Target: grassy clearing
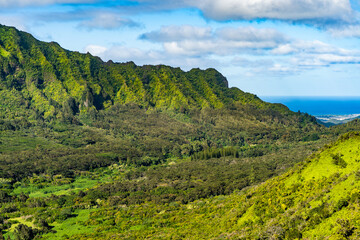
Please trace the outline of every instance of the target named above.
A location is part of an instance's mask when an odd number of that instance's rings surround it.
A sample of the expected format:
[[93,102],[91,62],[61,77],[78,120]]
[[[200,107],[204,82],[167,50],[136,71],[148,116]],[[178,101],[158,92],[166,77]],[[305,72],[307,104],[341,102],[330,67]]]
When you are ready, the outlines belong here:
[[92,179],[84,177],[78,177],[73,183],[61,185],[59,186],[53,185],[46,187],[43,188],[39,188],[39,186],[35,184],[30,184],[26,186],[20,186],[15,189],[14,190],[12,194],[17,195],[21,193],[28,194],[30,198],[31,197],[46,197],[52,195],[52,194],[57,195],[64,195],[72,193],[76,193],[82,190],[85,190],[93,187],[102,181],[96,179]]
[[64,184],[60,185],[49,184],[49,186],[42,186],[38,184],[23,184],[14,189],[13,192],[14,195],[18,195],[22,193],[27,194],[32,198],[41,197],[46,197],[52,195],[52,194],[57,195],[67,195],[73,193],[77,193],[82,190],[84,191],[93,187],[101,183],[106,183],[111,182],[118,179],[122,177],[121,174],[122,173],[117,167],[111,166],[108,168],[99,169],[95,172],[88,175],[90,176],[81,176],[76,178],[74,182],[68,184]]
[[81,177],[76,179],[73,183],[61,185],[60,186],[52,185],[47,187],[41,188],[35,184],[30,184],[27,186],[20,186],[13,191],[14,194],[17,195],[21,193],[28,194],[30,198],[31,197],[44,197],[52,195],[52,194],[57,195],[64,195],[69,194],[72,192],[76,193],[80,191],[80,190],[84,190],[92,187],[99,183],[99,181],[83,177]]
[[51,229],[56,231],[56,233],[54,233],[43,235],[44,240],[45,239],[65,239],[69,237],[67,236],[71,236],[77,234],[84,234],[93,232],[96,226],[87,225],[86,222],[89,219],[90,213],[95,210],[78,210],[73,213],[77,216],[75,217],[69,218],[62,222],[55,222],[54,224],[50,224],[55,228]]

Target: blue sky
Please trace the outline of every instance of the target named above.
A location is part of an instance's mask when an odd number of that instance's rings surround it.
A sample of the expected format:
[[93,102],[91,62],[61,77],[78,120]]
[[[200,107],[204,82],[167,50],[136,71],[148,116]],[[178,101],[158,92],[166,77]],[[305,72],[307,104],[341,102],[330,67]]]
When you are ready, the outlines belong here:
[[82,52],[87,52],[100,57],[105,61],[110,59],[117,62],[134,61],[137,65],[150,64],[163,64],[179,67],[186,71],[192,68],[215,68],[227,77],[230,85],[261,96],[360,96],[360,0],[334,0],[175,0],[171,1],[151,0],[104,1],[99,0],[0,0],[0,23],[26,31],[43,41],[55,41],[67,49]]

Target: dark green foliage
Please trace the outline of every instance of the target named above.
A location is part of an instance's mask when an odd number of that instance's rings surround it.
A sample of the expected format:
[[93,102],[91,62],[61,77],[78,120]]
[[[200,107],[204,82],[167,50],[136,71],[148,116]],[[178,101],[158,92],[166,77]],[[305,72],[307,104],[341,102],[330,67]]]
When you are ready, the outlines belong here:
[[337,202],[336,206],[336,210],[338,211],[345,207],[346,207],[350,204],[349,203],[348,199],[344,198],[342,198]]
[[15,232],[15,239],[18,240],[30,240],[34,239],[37,233],[37,230],[34,229],[23,224],[20,224],[16,227]]
[[317,133],[313,133],[309,135],[308,135],[303,138],[303,141],[315,141],[319,139],[320,139],[319,134]]
[[345,160],[342,157],[343,155],[339,153],[335,154],[332,155],[332,160],[333,164],[340,166],[342,168],[346,168],[347,164]]
[[72,209],[70,208],[63,208],[58,214],[56,217],[57,220],[62,221],[63,221],[75,215],[72,214]]
[[11,196],[9,195],[7,191],[0,189],[0,203],[3,202],[7,202],[11,200]]
[[342,219],[338,219],[337,222],[337,223],[339,226],[339,231],[338,229],[339,234],[347,239],[354,233],[355,227],[353,227],[349,220],[345,219],[347,220]]
[[355,176],[355,180],[358,181],[360,180],[360,170],[358,170],[357,172],[356,170]]
[[228,147],[226,148],[220,149],[214,148],[216,149],[208,149],[204,151],[200,152],[196,152],[195,154],[191,155],[192,152],[193,151],[189,152],[192,160],[205,160],[213,158],[217,158],[224,157],[232,156],[235,158],[239,158],[240,155],[239,150],[236,149],[232,147]]

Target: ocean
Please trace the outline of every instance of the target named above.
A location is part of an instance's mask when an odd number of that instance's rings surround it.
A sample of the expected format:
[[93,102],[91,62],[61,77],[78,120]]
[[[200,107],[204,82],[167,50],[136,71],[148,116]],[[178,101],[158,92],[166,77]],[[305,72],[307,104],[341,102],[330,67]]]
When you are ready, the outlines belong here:
[[287,106],[290,110],[294,111],[298,111],[310,114],[325,122],[329,121],[333,121],[341,123],[360,117],[360,97],[307,97],[269,96],[260,97],[262,100],[273,103],[281,103]]

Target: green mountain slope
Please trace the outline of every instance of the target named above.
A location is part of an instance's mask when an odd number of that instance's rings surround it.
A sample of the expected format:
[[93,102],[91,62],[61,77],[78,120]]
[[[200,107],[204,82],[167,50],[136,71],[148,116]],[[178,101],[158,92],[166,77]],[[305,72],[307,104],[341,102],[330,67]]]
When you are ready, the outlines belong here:
[[312,155],[309,159],[286,174],[270,181],[247,193],[249,201],[247,205],[249,207],[237,222],[238,226],[244,227],[246,233],[250,236],[261,236],[285,238],[291,239],[295,238],[316,239],[358,239],[360,235],[360,215],[359,211],[360,187],[360,135],[357,131],[343,135],[335,144],[326,145],[320,153]]
[[314,154],[304,162],[294,167],[291,171],[248,190],[234,193],[228,196],[222,196],[198,200],[188,204],[182,205],[176,202],[164,205],[160,205],[150,202],[140,205],[127,206],[122,204],[120,208],[109,207],[114,199],[100,202],[101,209],[92,212],[86,222],[97,229],[97,233],[74,234],[71,239],[131,239],[141,238],[152,239],[359,239],[360,235],[360,133],[353,132],[343,136],[335,143],[324,147],[321,152]]
[[262,101],[254,95],[243,92],[236,88],[228,88],[227,79],[214,69],[203,70],[195,69],[185,73],[181,69],[164,66],[137,66],[132,62],[121,64],[110,61],[106,63],[91,55],[68,51],[62,48],[55,42],[47,43],[38,41],[29,34],[9,27],[0,26],[0,97],[5,98],[12,94],[13,89],[17,90],[15,102],[9,105],[2,104],[8,108],[15,109],[19,112],[25,112],[23,105],[35,111],[46,119],[60,118],[64,115],[72,115],[86,111],[90,108],[105,109],[114,104],[136,103],[147,108],[168,109],[185,111],[186,109],[211,107],[218,108],[233,102],[251,103],[259,107],[274,108],[286,112],[286,106],[269,104]]

